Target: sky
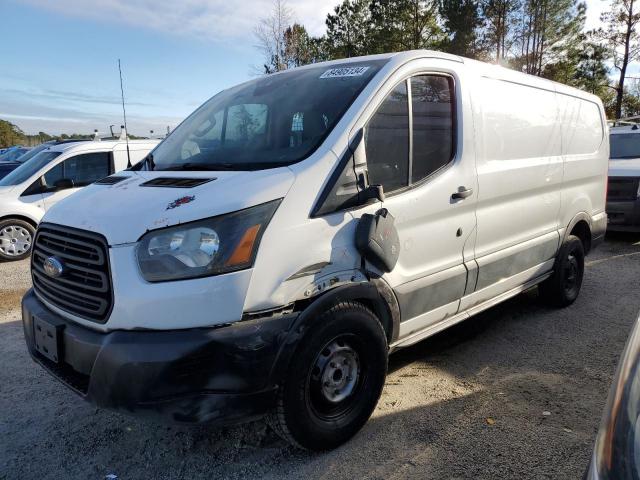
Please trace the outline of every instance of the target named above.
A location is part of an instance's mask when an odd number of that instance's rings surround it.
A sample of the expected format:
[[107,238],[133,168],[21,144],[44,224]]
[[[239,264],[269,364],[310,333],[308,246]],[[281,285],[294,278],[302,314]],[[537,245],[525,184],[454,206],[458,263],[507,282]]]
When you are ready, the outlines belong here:
[[[129,133],[148,136],[150,129],[157,134],[166,132],[167,126],[173,128],[199,105],[219,91],[254,77],[262,59],[253,32],[254,26],[271,8],[271,0],[183,0],[168,2],[153,0],[102,0],[95,2],[80,0],[0,0],[0,118],[11,121],[27,133],[91,133],[96,129],[106,134],[113,123],[116,132],[123,123],[117,60],[121,58],[122,64]],[[324,33],[324,20],[339,0],[287,0],[297,22],[303,23],[313,35]],[[609,3],[601,0],[588,0],[587,29],[598,27],[600,13]]]

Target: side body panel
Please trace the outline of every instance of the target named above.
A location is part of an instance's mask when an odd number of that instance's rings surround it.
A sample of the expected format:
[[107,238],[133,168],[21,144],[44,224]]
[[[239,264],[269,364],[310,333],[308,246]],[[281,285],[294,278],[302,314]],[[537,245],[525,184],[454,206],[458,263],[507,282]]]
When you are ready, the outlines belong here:
[[608,170],[609,152],[608,131],[604,109],[600,100],[591,96],[584,98],[576,97],[573,91],[558,85],[558,97],[563,135],[564,174],[562,196],[562,207],[560,217],[560,227],[567,229],[578,214],[584,213],[592,222],[597,222],[605,215],[607,174]]
[[29,219],[36,224],[40,222],[45,213],[45,207],[43,198],[41,193],[22,196],[21,193],[25,191],[29,185],[26,184],[17,186],[4,194],[0,198],[0,218],[25,217]]
[[[524,84],[522,75],[482,64],[475,64],[476,79],[473,105],[476,128],[476,145],[479,194],[477,209],[478,230],[475,253],[479,270],[476,291],[463,299],[461,309],[465,310],[513,288],[544,272],[544,265],[554,258],[559,244],[559,216],[561,205],[562,178],[563,168],[561,127],[555,89],[552,82],[531,80]],[[521,279],[523,271],[529,271],[531,275]]]

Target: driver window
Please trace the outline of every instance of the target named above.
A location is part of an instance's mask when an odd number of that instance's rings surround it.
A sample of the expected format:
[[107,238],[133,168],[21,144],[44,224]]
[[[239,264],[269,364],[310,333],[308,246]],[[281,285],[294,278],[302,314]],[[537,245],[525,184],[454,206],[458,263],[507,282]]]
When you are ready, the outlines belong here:
[[[454,80],[446,75],[417,75],[397,85],[381,104],[365,129],[365,144],[370,184],[381,184],[386,192],[391,192],[416,183],[434,174],[451,162],[455,153]],[[406,95],[408,83],[411,89],[411,96]],[[412,122],[412,138],[408,138]],[[411,98],[411,115],[409,111],[409,98]]]
[[96,181],[109,175],[111,168],[110,156],[108,152],[97,152],[88,154],[78,155],[67,159],[63,162],[57,165],[44,174],[45,188],[52,188],[57,181],[64,179],[72,180],[75,187],[80,187],[88,185]]
[[61,162],[44,174],[44,178],[45,188],[52,188],[56,182],[64,178],[64,170],[63,168],[64,162]]
[[387,96],[369,122],[365,130],[365,144],[370,184],[381,184],[386,192],[390,192],[407,186],[409,181],[409,116],[407,86],[406,81],[396,86],[392,92]]
[[78,155],[65,160],[64,165],[64,172],[65,178],[72,180],[76,187],[86,186],[98,180],[110,175],[110,157],[108,152],[97,152],[88,154]]

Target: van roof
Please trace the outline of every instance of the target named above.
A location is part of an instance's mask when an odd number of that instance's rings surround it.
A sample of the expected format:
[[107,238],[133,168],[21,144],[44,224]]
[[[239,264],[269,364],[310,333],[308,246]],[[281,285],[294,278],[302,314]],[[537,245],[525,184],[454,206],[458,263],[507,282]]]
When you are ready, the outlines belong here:
[[[98,141],[89,140],[84,141],[56,144],[49,147],[49,151],[59,152],[84,151],[109,151],[114,149],[118,146],[127,144],[124,140],[104,140]],[[129,146],[142,145],[157,145],[161,140],[151,139],[146,139],[144,140],[129,140],[128,142]]]
[[599,97],[579,89],[546,79],[514,70],[501,66],[438,51],[422,49],[385,54],[381,54],[335,60],[307,65],[299,68],[312,68],[324,65],[328,66],[372,60],[389,60],[389,63],[393,63],[392,68],[395,68],[411,60],[422,58],[429,58],[446,60],[464,64],[479,71],[482,75],[501,80],[509,81],[535,87],[549,89],[580,98],[587,99],[596,103],[600,103]]
[[[422,50],[415,50],[391,53],[369,55],[365,56],[345,58],[309,64],[296,68],[296,70],[315,68],[325,66],[338,65],[357,62],[375,61],[382,60],[393,60],[397,63],[401,64],[407,61],[418,58],[439,58],[454,61],[459,63],[463,63],[463,58],[455,55],[437,51],[424,49]],[[286,74],[287,70],[276,73],[273,75],[282,74]]]

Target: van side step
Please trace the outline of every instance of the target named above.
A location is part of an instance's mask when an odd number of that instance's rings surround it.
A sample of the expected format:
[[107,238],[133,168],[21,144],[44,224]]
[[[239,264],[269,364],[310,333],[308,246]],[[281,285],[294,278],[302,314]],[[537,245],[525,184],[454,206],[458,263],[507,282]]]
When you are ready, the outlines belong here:
[[533,287],[542,282],[551,276],[553,272],[551,271],[533,279],[509,291],[503,293],[478,305],[474,306],[425,329],[390,345],[390,352],[406,347],[410,346],[438,333],[477,314],[509,299]]

